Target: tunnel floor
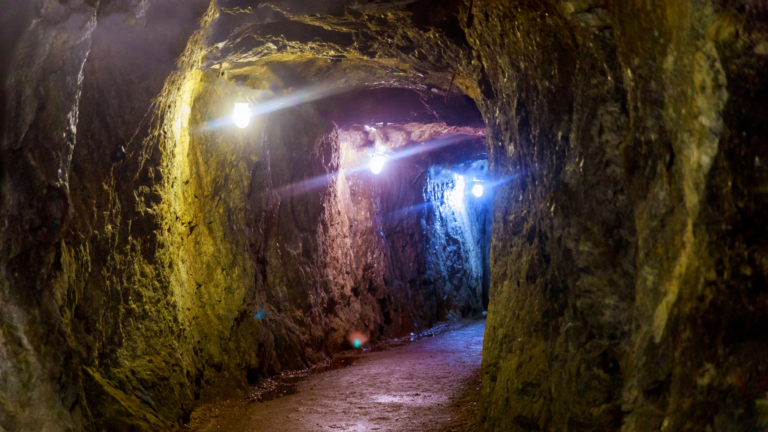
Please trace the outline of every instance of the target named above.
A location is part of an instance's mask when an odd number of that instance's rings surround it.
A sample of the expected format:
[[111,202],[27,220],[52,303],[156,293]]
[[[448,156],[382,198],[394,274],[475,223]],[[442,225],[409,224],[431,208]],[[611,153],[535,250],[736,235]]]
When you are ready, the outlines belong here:
[[198,408],[193,415],[189,429],[200,432],[207,431],[390,431],[474,431],[480,383],[480,371],[485,320],[465,322],[442,334],[383,351],[366,353],[356,358],[356,362],[350,366],[310,376],[300,381],[294,394],[264,402],[232,401]]

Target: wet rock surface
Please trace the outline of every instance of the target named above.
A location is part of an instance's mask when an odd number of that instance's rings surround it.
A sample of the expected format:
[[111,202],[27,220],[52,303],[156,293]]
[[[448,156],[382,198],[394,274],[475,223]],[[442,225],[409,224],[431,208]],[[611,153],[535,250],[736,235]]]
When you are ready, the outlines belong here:
[[335,361],[354,358],[354,362],[341,368],[312,375],[298,382],[295,393],[264,402],[235,401],[201,407],[193,413],[189,429],[198,432],[221,430],[240,431],[321,431],[326,430],[359,431],[389,430],[394,431],[463,431],[476,430],[475,416],[479,393],[481,349],[485,322],[477,321],[454,326],[450,331],[376,352],[341,356]]

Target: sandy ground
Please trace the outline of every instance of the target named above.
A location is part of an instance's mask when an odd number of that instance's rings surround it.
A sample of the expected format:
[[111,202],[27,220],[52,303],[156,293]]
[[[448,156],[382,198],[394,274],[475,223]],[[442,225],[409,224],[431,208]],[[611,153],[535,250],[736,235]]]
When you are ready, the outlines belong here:
[[241,400],[201,406],[192,415],[192,422],[186,429],[198,432],[219,431],[356,431],[430,431],[439,432],[476,430],[477,405],[479,396],[481,355],[485,321],[465,322],[453,330],[379,352],[372,352],[347,357],[344,363],[353,365],[339,369],[308,376],[293,386],[289,395],[265,402]]

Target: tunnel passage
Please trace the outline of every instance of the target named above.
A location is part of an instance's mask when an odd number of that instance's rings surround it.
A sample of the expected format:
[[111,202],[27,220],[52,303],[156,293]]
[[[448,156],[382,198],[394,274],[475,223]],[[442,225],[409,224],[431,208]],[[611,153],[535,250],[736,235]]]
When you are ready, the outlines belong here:
[[[768,8],[763,0],[515,0],[285,0],[130,0],[5,2],[0,20],[2,131],[0,147],[0,427],[13,431],[177,430],[198,402],[230,396],[269,375],[313,364],[355,343],[351,331],[373,341],[431,325],[448,314],[472,316],[488,304],[479,423],[487,430],[621,430],[625,432],[668,430],[763,430],[767,424],[768,286],[766,100],[768,81]],[[496,185],[492,187],[490,278],[479,290],[465,231],[435,230],[438,222],[465,220],[450,202],[461,174],[467,187],[476,178],[462,173],[485,160]],[[428,141],[406,139],[410,122],[420,125],[419,133],[470,138],[456,145],[398,160],[395,155]],[[242,97],[253,111],[272,101],[281,109],[255,112],[244,131],[232,126],[233,103]],[[375,177],[365,161],[375,156],[387,166]],[[367,126],[388,136],[380,148]],[[350,170],[355,157],[365,169]]]
[[[475,104],[458,90],[449,98],[426,87],[381,87],[364,67],[353,90],[334,84],[333,78],[350,72],[327,59],[299,59],[239,67],[225,73],[192,68],[173,75],[159,91],[157,110],[142,139],[106,149],[95,109],[105,90],[89,80],[82,95],[82,126],[69,171],[70,205],[75,215],[94,213],[94,218],[77,217],[68,222],[60,255],[65,274],[80,275],[61,287],[66,299],[65,327],[76,343],[68,358],[84,363],[78,381],[84,396],[69,403],[91,416],[81,420],[87,428],[118,430],[126,425],[141,430],[171,430],[178,418],[183,422],[196,403],[237,396],[269,376],[314,365],[343,350],[425,330],[449,318],[480,318],[484,309],[482,281],[488,267],[488,245],[477,231],[488,218],[478,212],[471,223],[439,208],[447,201],[433,168],[440,166],[464,172],[461,164],[485,158],[484,128]],[[255,112],[243,129],[232,122],[233,102],[246,100]],[[115,53],[98,44],[93,49],[95,75]],[[388,157],[383,171],[375,176],[368,167],[373,152]],[[474,213],[470,190],[466,189],[467,203]],[[133,135],[119,128],[109,133]]]
[[[405,72],[402,65],[337,54],[358,47],[355,34],[310,22],[290,21],[290,10],[263,11],[201,1],[184,4],[166,0],[148,3],[108,2],[37,10],[46,17],[19,43],[11,75],[16,83],[3,94],[15,116],[5,122],[3,149],[3,278],[14,287],[2,300],[24,314],[3,314],[13,346],[24,355],[4,354],[2,426],[9,430],[175,430],[199,402],[235,397],[269,376],[314,365],[343,350],[425,330],[451,317],[481,318],[489,258],[486,237],[476,232],[488,219],[466,189],[467,212],[443,208],[455,184],[438,180],[437,168],[464,172],[464,163],[485,159],[485,127],[475,102],[456,84],[449,87],[450,72]],[[247,104],[252,116],[238,126],[232,122],[233,103]],[[369,170],[371,156],[379,153],[388,160],[378,176]],[[31,398],[41,401],[39,415],[20,408]],[[51,51],[40,40],[60,44]]]
[[[453,112],[441,97],[435,110],[417,91],[385,88],[355,90],[362,109],[348,110],[354,99],[330,96],[306,103],[294,102],[252,117],[250,125],[241,129],[230,123],[232,102],[241,94],[246,98],[261,98],[256,107],[316,91],[318,86],[262,91],[236,86],[243,82],[241,73],[231,80],[215,78],[189,97],[189,120],[201,126],[202,132],[189,135],[188,145],[179,156],[189,161],[164,179],[178,190],[190,221],[179,230],[188,239],[186,271],[195,291],[182,293],[191,323],[197,314],[222,314],[241,301],[234,331],[244,339],[236,355],[246,366],[246,377],[251,384],[286,370],[303,369],[341,351],[421,331],[449,318],[481,318],[483,310],[483,277],[487,277],[489,246],[480,231],[488,232],[488,196],[482,202],[471,194],[471,163],[484,160],[484,128],[477,125],[477,116],[454,115],[450,125],[441,117]],[[245,285],[240,293],[226,290],[231,282],[200,249],[222,248],[221,235],[231,236],[235,245],[240,235],[237,224],[245,231],[255,286]],[[226,362],[210,364],[217,354],[210,345],[200,344],[201,388],[220,386]],[[467,174],[466,187],[460,192],[455,181],[438,180],[438,166]],[[388,160],[379,174],[371,172],[371,159],[379,153]],[[222,387],[217,395],[201,393],[196,400],[232,396],[231,387]],[[456,111],[471,111],[473,105],[457,94]],[[210,301],[221,291],[231,306],[218,307]],[[209,210],[217,205],[227,206],[223,213]],[[220,173],[230,173],[224,182]]]
[[[477,317],[479,312],[487,308],[490,241],[490,204],[495,184],[489,174],[483,141],[484,130],[478,128],[449,126],[444,123],[413,123],[399,124],[384,121],[363,125],[354,125],[343,128],[339,133],[345,155],[342,161],[342,170],[359,171],[362,165],[366,177],[373,173],[372,181],[374,186],[381,194],[377,202],[380,219],[385,226],[400,225],[407,214],[416,214],[422,231],[419,243],[423,243],[424,267],[420,270],[435,287],[438,309],[437,320],[444,321],[449,313],[463,317]],[[403,248],[414,239],[393,240]],[[409,259],[393,249],[392,259]],[[396,98],[401,110],[405,104],[402,99]],[[389,229],[380,231],[384,237],[389,237]],[[381,166],[374,167],[375,160],[381,160]],[[346,151],[355,152],[346,157]],[[420,196],[413,196],[420,191]]]
[[[234,170],[231,164],[249,163],[243,225],[253,225],[249,246],[255,264],[256,288],[264,290],[263,297],[245,301],[243,317],[258,316],[263,310],[265,318],[243,320],[243,328],[253,332],[265,323],[275,336],[273,360],[262,361],[249,375],[264,378],[283,370],[307,367],[336,352],[355,346],[351,334],[359,334],[369,343],[422,330],[450,317],[478,318],[483,310],[482,274],[487,273],[488,247],[476,232],[482,224],[465,225],[459,234],[450,231],[459,221],[446,218],[441,229],[435,229],[429,214],[432,210],[429,168],[438,164],[458,164],[484,156],[483,132],[474,102],[461,95],[449,100],[411,89],[358,87],[352,91],[300,80],[292,82],[302,87],[289,87],[295,69],[272,65],[269,90],[248,88],[251,83],[266,82],[261,76],[238,71],[208,82],[190,101],[189,118],[195,120],[203,131],[189,136],[190,168],[177,180],[202,192],[223,188],[218,172]],[[231,102],[239,96],[254,102],[253,110],[265,107],[269,111],[256,113],[247,127],[237,129],[230,121]],[[457,239],[464,247],[451,246],[454,256],[449,260],[430,252],[437,237]],[[376,153],[388,159],[383,171],[375,175],[369,168]],[[273,328],[272,320],[280,320],[290,332]],[[483,252],[469,261],[470,250]],[[461,271],[471,261],[476,267]],[[287,68],[291,78],[280,75]]]

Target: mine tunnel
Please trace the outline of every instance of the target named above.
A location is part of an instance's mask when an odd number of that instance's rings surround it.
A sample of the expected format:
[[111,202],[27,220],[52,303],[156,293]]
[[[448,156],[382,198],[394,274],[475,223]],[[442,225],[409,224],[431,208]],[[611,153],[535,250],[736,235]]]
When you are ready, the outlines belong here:
[[291,431],[768,431],[768,2],[753,0],[0,0],[0,432]]

